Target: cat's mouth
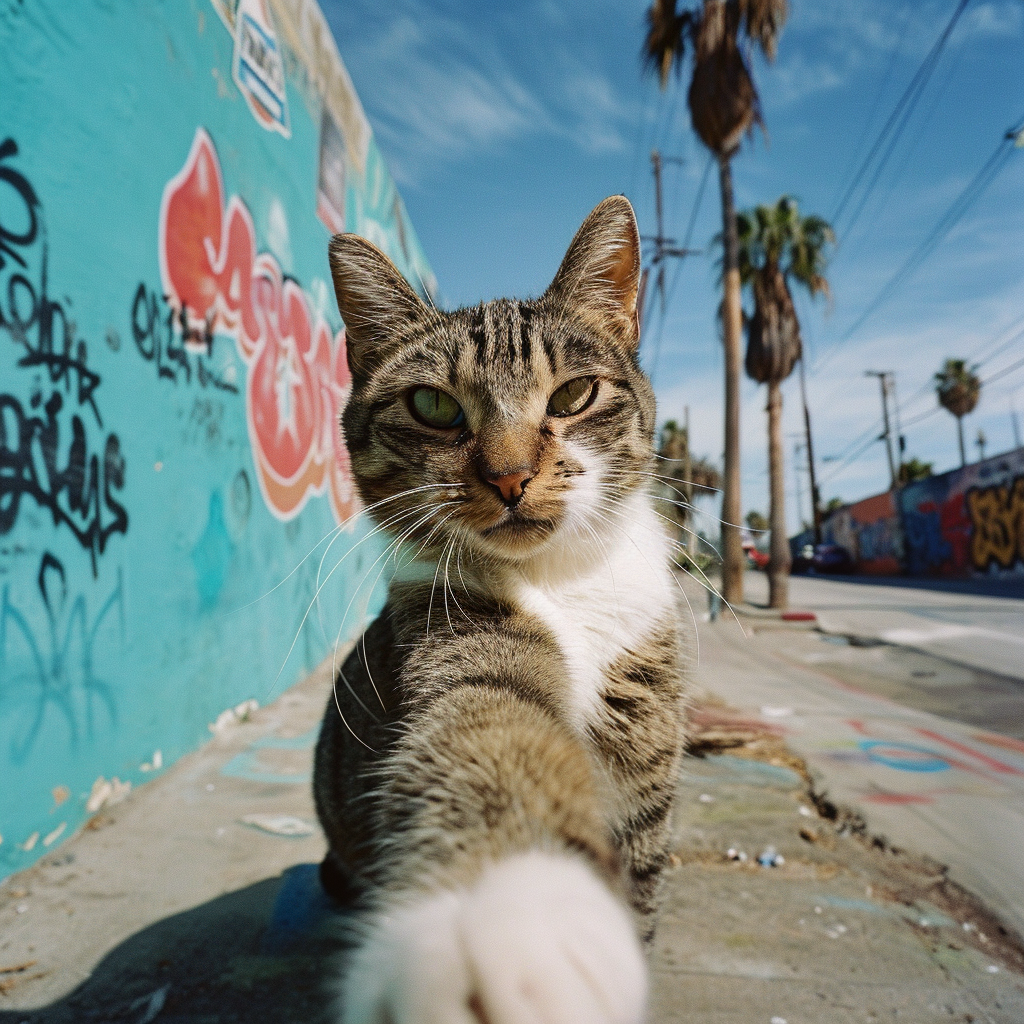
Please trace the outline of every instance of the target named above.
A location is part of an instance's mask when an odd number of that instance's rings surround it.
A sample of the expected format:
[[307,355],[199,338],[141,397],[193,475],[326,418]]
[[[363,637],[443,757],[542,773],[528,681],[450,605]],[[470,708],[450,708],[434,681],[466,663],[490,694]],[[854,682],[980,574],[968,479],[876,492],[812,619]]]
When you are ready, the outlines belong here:
[[525,517],[521,513],[509,512],[502,517],[499,521],[480,531],[481,536],[491,539],[538,540],[547,536],[556,529],[557,523],[551,519],[531,518]]

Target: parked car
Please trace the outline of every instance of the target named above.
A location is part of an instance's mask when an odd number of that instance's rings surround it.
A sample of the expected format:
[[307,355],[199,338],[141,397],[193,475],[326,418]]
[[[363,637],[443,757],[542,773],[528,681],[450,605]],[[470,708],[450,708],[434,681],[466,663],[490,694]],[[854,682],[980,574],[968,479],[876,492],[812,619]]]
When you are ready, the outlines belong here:
[[791,573],[798,574],[823,573],[846,574],[853,571],[853,560],[848,550],[837,544],[822,544],[816,545],[806,544],[793,562]]

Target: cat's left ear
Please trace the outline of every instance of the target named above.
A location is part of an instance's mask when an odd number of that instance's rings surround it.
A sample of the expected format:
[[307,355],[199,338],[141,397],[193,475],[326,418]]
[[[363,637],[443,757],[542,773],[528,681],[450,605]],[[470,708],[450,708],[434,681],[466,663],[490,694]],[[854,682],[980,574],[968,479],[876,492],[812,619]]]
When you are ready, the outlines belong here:
[[588,216],[574,238],[545,297],[571,307],[603,333],[611,334],[633,350],[639,345],[639,321],[637,303],[640,274],[640,241],[633,209],[626,197],[620,195],[606,198]]
[[349,233],[334,235],[329,244],[329,261],[339,309],[346,328],[347,353],[350,368],[354,374],[369,374],[387,357],[394,339],[405,329],[427,316],[429,311],[388,257],[370,242],[358,235]]

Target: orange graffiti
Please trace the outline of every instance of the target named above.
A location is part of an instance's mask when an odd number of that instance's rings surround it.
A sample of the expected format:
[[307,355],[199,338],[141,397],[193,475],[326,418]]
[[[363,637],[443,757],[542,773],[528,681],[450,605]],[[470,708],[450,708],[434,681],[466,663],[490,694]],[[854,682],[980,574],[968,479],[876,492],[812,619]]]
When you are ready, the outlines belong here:
[[986,570],[992,562],[1004,569],[1011,568],[1016,561],[1024,562],[1024,477],[1017,477],[1010,486],[996,486],[974,489],[967,493],[967,504],[973,526],[971,554],[974,565],[978,570]]
[[295,281],[285,277],[274,255],[257,251],[254,223],[247,207],[237,195],[225,202],[221,167],[212,141],[204,129],[198,128],[185,166],[166,185],[160,211],[159,253],[162,281],[167,298],[192,328],[231,334],[247,367],[246,406],[248,428],[260,487],[269,508],[281,520],[298,515],[309,497],[327,492],[335,518],[340,522],[350,517],[358,506],[348,455],[341,438],[339,419],[350,385],[343,329],[335,337],[321,316],[312,317],[307,295]]

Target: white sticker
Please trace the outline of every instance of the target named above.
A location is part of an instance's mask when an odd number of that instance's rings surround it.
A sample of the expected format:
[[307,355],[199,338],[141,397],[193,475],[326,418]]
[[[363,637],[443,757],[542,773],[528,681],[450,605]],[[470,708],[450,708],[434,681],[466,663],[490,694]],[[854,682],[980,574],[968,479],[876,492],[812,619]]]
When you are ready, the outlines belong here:
[[235,38],[233,68],[233,78],[258,122],[267,129],[277,131],[287,138],[290,134],[284,69],[282,55],[266,0],[239,0],[235,13]]

